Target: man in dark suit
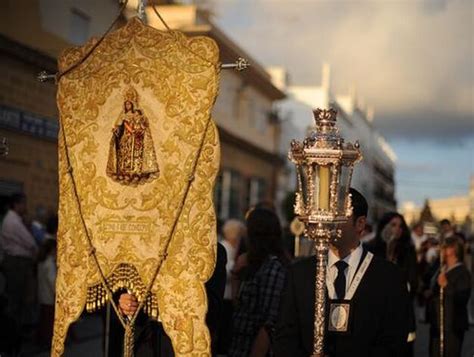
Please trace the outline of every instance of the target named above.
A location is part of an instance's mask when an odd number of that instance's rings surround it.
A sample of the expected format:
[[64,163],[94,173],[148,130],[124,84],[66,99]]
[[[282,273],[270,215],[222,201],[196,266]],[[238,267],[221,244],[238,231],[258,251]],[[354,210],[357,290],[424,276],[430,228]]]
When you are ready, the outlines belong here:
[[[369,357],[402,356],[408,332],[409,305],[407,284],[398,268],[393,264],[373,256],[364,250],[359,240],[365,226],[368,208],[366,200],[358,191],[351,189],[353,209],[353,216],[342,227],[342,238],[330,246],[326,284],[327,288],[327,313],[338,298],[350,301],[350,314],[347,332],[326,331],[325,348],[325,355],[332,357],[354,356]],[[304,357],[312,355],[313,343],[316,260],[314,256],[300,261],[290,267],[282,297],[280,315],[275,332],[273,350],[276,357]],[[361,278],[358,286],[355,291],[351,286],[355,276]],[[364,275],[358,275],[363,266],[366,267]],[[326,316],[327,322],[331,316]],[[364,262],[368,258],[368,265]]]
[[431,325],[430,332],[430,356],[437,357],[440,355],[440,348],[439,344],[440,328],[439,320],[440,312],[440,286],[444,288],[444,357],[457,357],[461,355],[462,345],[465,331],[468,329],[468,317],[467,306],[471,291],[471,278],[469,272],[463,263],[464,253],[464,246],[461,238],[456,236],[446,237],[441,251],[445,265],[442,273],[438,271],[433,278],[431,296],[428,302],[427,319]]

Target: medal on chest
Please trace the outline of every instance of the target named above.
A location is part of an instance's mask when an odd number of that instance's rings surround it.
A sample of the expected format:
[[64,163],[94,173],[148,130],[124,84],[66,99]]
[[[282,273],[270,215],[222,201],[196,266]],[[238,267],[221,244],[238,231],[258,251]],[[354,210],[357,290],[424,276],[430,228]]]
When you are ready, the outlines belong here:
[[351,312],[351,301],[347,300],[334,300],[330,302],[329,312],[328,327],[328,331],[333,332],[342,333],[346,334],[350,332]]

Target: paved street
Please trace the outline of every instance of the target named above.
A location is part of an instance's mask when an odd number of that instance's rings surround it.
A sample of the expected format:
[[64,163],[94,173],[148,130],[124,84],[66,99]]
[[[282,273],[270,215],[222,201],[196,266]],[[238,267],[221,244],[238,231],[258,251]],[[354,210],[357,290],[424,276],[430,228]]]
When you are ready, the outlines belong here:
[[[99,316],[87,316],[74,325],[75,342],[70,341],[66,348],[66,357],[81,357],[85,356],[92,357],[101,357],[103,353],[102,344],[102,322]],[[415,357],[428,357],[428,340],[429,326],[426,324],[419,323],[417,334],[418,338],[415,347]],[[470,329],[466,334],[465,339],[462,357],[474,357],[474,325]],[[24,357],[49,357],[49,353],[45,351],[41,353],[35,353],[31,351],[25,351]]]

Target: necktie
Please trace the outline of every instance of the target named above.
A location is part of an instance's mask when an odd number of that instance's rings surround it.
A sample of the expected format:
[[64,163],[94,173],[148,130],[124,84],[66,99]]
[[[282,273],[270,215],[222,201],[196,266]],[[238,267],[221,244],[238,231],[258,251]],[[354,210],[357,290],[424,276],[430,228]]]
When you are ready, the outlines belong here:
[[337,261],[335,265],[338,271],[336,278],[334,282],[335,291],[338,299],[343,299],[345,295],[346,289],[346,280],[345,271],[348,266],[348,265],[345,261],[341,260]]

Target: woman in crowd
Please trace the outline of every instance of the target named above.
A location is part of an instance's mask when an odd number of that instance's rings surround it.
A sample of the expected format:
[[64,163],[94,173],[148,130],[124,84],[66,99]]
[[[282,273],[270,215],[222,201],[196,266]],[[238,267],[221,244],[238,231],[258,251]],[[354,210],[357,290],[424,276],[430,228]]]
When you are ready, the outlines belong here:
[[223,239],[221,243],[225,249],[227,257],[226,270],[226,282],[224,295],[223,306],[220,318],[219,325],[218,352],[221,354],[227,354],[231,338],[231,329],[233,310],[233,302],[236,293],[232,288],[232,272],[234,268],[236,260],[239,254],[240,248],[243,244],[243,240],[246,233],[245,225],[240,221],[235,219],[231,219],[226,221],[222,229]]
[[38,269],[37,273],[38,277],[38,299],[40,306],[40,316],[38,330],[38,341],[41,347],[49,348],[50,346],[53,334],[54,314],[55,293],[56,271],[56,239],[46,239],[42,244],[38,257]]
[[283,247],[282,232],[279,220],[274,212],[265,208],[255,208],[247,217],[248,251],[238,258],[234,273],[239,282],[235,313],[233,320],[233,333],[232,340],[228,355],[230,357],[252,356],[253,357],[270,355],[270,334],[277,317],[281,292],[284,284],[287,263],[289,259]]
[[[413,306],[416,295],[418,283],[417,272],[417,260],[415,248],[412,242],[410,231],[403,216],[395,212],[388,212],[383,216],[378,225],[375,237],[367,243],[366,248],[377,256],[387,259],[400,267],[406,279],[411,300]],[[414,341],[416,336],[416,324],[414,310],[414,306],[411,310],[409,335],[407,337],[407,348],[405,356],[413,356]]]

